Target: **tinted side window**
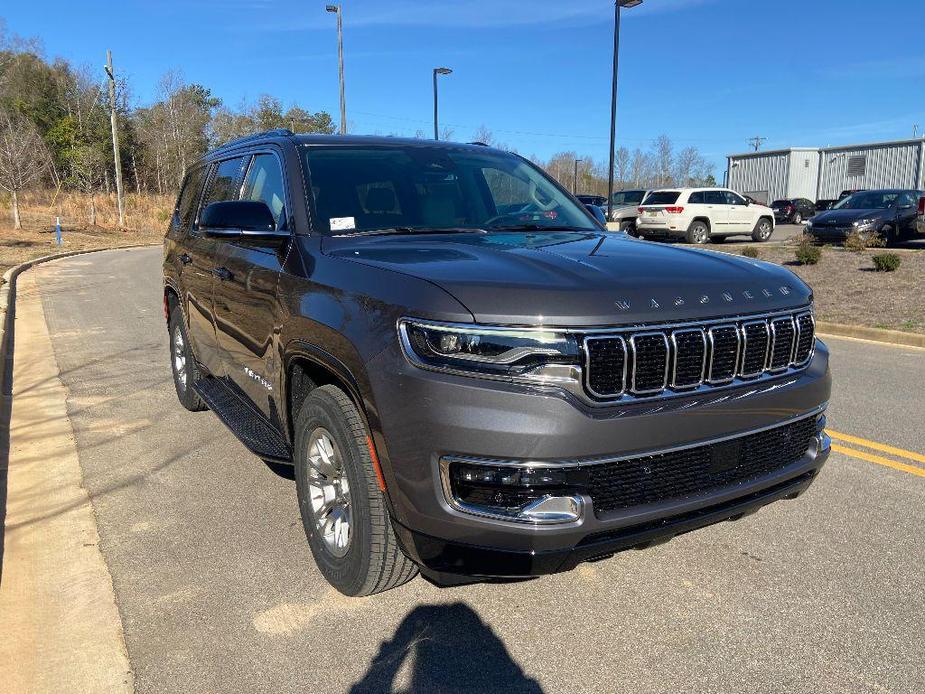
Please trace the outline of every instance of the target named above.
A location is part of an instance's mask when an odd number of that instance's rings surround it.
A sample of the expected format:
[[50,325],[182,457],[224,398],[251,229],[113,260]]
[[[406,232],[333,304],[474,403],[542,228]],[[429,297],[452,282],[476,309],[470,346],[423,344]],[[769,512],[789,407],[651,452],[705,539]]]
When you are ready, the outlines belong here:
[[707,204],[722,205],[727,204],[727,200],[725,195],[723,191],[705,191],[705,197]]
[[699,191],[697,192],[692,192],[689,197],[689,204],[705,204],[706,200],[705,192]]
[[897,204],[899,207],[908,206],[913,206],[917,205],[917,198],[914,193],[907,191],[902,193],[899,197]]
[[258,154],[253,159],[248,171],[241,196],[241,200],[264,201],[270,209],[279,229],[285,208],[285,194],[282,173],[278,160],[273,154]]
[[726,203],[730,205],[744,205],[745,203],[744,199],[734,193],[728,191],[724,191],[723,193],[726,199]]
[[202,190],[202,186],[206,171],[206,167],[200,167],[193,170],[188,174],[178,200],[174,218],[175,227],[182,231],[187,231],[195,218],[197,206]]
[[245,158],[241,157],[222,161],[214,168],[202,205],[203,209],[212,202],[234,200],[238,199]]

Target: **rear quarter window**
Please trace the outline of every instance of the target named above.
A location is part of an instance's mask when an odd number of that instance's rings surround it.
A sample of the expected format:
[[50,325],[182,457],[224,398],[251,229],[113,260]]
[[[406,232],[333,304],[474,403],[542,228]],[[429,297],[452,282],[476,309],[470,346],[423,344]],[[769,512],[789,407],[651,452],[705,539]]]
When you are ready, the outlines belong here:
[[198,203],[202,190],[202,186],[206,171],[206,167],[199,167],[189,172],[177,202],[174,218],[175,229],[185,231],[189,229],[195,217]]
[[645,205],[670,205],[676,203],[680,195],[680,191],[657,191],[649,194],[649,195],[645,200]]

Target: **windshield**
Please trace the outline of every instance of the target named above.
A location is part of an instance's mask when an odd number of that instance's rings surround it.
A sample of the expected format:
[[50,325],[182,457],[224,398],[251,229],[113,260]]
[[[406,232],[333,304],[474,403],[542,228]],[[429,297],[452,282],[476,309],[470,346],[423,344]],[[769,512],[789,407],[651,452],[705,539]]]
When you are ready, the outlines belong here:
[[612,200],[614,206],[628,206],[637,205],[641,203],[645,195],[646,191],[642,190],[637,191],[626,191],[614,192]]
[[870,209],[886,209],[890,207],[899,195],[898,191],[868,191],[853,194],[845,198],[835,205],[832,209],[853,209],[857,210]]
[[346,234],[384,230],[416,231],[486,229],[561,229],[600,230],[591,218],[537,168],[517,156],[492,150],[479,151],[441,146],[362,145],[328,146],[302,146],[302,154],[310,176],[316,212],[315,227],[325,233]]
[[680,191],[656,191],[649,194],[645,201],[645,205],[672,205],[677,201],[680,195]]

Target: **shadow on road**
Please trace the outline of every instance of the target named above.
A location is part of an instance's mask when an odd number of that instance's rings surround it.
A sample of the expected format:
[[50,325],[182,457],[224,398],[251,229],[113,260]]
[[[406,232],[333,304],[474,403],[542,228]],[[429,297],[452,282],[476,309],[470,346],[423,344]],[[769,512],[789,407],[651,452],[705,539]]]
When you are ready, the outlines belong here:
[[7,310],[4,316],[4,329],[2,344],[0,344],[0,584],[2,584],[5,540],[5,526],[7,502],[9,469],[10,435],[12,400],[13,359],[15,300],[15,292],[10,289]]
[[[351,687],[350,694],[364,694],[368,692],[392,692],[400,685],[400,691],[408,693],[494,691],[509,693],[519,692],[539,694],[543,691],[538,682],[528,677],[517,663],[513,661],[504,644],[470,607],[461,602],[448,605],[426,605],[417,607],[404,618],[391,639],[382,643],[365,676]],[[407,661],[407,684],[395,682]]]

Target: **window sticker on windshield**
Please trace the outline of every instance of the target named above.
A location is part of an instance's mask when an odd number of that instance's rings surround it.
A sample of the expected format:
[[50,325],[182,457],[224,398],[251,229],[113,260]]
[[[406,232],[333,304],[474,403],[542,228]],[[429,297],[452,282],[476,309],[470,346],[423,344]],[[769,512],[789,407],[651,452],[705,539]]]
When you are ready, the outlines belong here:
[[355,217],[340,217],[338,218],[329,218],[330,231],[349,230],[355,229]]

